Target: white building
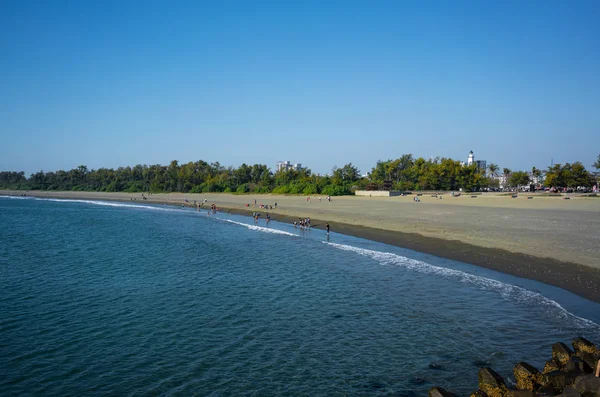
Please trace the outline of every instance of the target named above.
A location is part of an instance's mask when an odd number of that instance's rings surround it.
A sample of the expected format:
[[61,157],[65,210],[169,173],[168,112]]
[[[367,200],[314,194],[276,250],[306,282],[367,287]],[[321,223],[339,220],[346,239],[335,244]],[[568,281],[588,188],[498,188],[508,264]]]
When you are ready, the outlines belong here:
[[499,182],[499,188],[502,189],[507,188],[508,186],[508,182],[507,175],[501,174],[499,174],[493,178]]
[[474,154],[472,150],[469,153],[467,162],[467,166],[472,166],[470,165],[476,164],[477,167],[479,171],[481,171],[485,173],[487,170],[487,164],[486,160],[475,160]]
[[302,167],[301,163],[296,163],[292,165],[290,161],[279,161],[277,164],[277,171],[283,171],[294,170],[298,171],[302,169]]

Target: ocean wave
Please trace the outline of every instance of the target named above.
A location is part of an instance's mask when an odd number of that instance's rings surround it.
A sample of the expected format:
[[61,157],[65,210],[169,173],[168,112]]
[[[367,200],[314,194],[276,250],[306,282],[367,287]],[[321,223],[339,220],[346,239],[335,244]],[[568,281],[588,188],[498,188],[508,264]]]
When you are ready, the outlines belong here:
[[289,236],[297,237],[297,235],[281,230],[264,227],[248,224],[241,222],[234,221],[229,219],[223,219],[226,221],[235,224],[243,226],[251,230],[274,234],[288,235]]
[[23,196],[10,196],[0,195],[0,198],[15,199],[19,199],[23,200],[30,199],[33,197]]
[[170,207],[168,208],[158,206],[140,205],[123,203],[119,202],[113,202],[94,200],[63,199],[43,198],[33,198],[40,201],[63,202],[84,203],[103,206],[118,207],[140,209],[145,209],[161,211],[176,211],[178,212],[182,210]]
[[489,278],[468,273],[463,271],[437,266],[431,264],[392,253],[370,250],[347,245],[322,241],[326,244],[340,250],[354,252],[360,255],[368,257],[384,264],[400,266],[420,273],[437,275],[448,278],[453,278],[463,283],[470,284],[482,289],[498,292],[504,299],[516,300],[520,302],[534,303],[543,307],[547,310],[554,310],[557,316],[561,318],[571,320],[578,326],[584,328],[595,328],[600,331],[600,325],[591,320],[580,317],[572,313],[567,310],[557,302],[540,294],[521,287],[509,284]]

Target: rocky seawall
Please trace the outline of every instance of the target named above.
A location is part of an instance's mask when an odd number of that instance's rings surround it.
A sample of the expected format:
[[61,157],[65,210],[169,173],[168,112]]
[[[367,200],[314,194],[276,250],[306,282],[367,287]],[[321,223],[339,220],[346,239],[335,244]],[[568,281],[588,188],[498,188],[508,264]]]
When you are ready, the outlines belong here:
[[[478,389],[471,393],[469,397],[536,397],[541,396],[586,397],[600,397],[600,348],[584,338],[578,337],[572,341],[572,348],[561,342],[555,343],[552,347],[552,358],[548,360],[541,371],[526,362],[518,362],[513,369],[516,382],[516,388],[508,387],[502,377],[492,369],[488,367],[480,369],[478,376]],[[429,392],[429,397],[457,397],[455,394],[440,387],[433,387]]]

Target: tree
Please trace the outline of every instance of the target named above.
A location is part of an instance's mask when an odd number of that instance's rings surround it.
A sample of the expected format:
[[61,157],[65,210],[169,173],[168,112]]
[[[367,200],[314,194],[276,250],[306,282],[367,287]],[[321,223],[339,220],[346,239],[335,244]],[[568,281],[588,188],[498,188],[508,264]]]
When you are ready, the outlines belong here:
[[600,154],[599,154],[597,159],[595,163],[594,162],[592,166],[596,168],[598,170],[600,170]]
[[339,185],[344,185],[350,183],[354,183],[360,179],[360,174],[359,169],[350,163],[349,163],[340,168],[334,167],[333,172],[333,178],[334,184]]
[[519,188],[517,187],[528,185],[530,181],[530,179],[528,173],[523,171],[517,171],[513,173],[512,173],[509,179],[509,185],[515,187]]
[[498,172],[499,168],[497,164],[492,163],[488,165],[488,167],[489,173],[492,178],[494,178],[498,176]]
[[537,169],[534,165],[534,167],[532,167],[532,176],[537,179],[536,180],[537,182],[535,183],[539,183],[540,178],[542,174],[541,170]]
[[581,162],[576,162],[572,164],[566,163],[563,167],[559,164],[549,167],[546,176],[545,184],[549,187],[576,187],[580,186],[589,187],[594,184],[594,178],[585,168]]

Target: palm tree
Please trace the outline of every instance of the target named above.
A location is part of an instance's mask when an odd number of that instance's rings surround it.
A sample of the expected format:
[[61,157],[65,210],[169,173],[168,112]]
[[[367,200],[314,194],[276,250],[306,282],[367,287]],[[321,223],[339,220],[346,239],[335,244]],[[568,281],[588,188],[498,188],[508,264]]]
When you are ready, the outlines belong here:
[[511,170],[508,168],[503,168],[504,182],[504,187],[508,187],[509,183],[508,182],[509,177],[511,173]]
[[539,178],[540,178],[542,174],[541,170],[538,169],[534,166],[532,169],[532,175],[535,179],[538,184],[539,182]]
[[492,163],[488,165],[488,169],[491,177],[494,178],[498,176],[498,169],[499,169],[498,165]]

